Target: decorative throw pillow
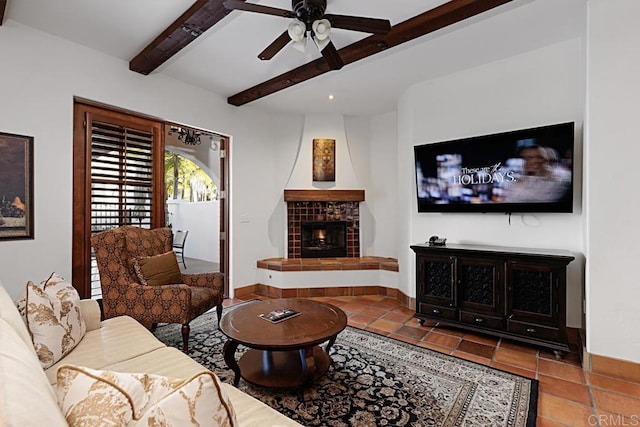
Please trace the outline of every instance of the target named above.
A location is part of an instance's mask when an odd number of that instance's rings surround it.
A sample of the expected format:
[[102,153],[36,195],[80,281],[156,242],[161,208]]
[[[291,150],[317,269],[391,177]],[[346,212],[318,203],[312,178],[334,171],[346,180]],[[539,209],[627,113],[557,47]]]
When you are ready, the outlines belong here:
[[188,379],[174,379],[151,374],[123,373],[96,370],[69,365],[62,365],[57,372],[57,385],[58,403],[70,427],[79,426],[212,426],[237,426],[236,416],[233,408],[217,377],[211,371],[204,371]]
[[[27,321],[26,316],[26,311],[27,287],[25,286],[22,293],[15,301],[16,306],[18,311],[22,317],[26,324]],[[46,279],[40,282],[40,285],[43,286],[50,278],[54,276],[59,276],[54,272]]]
[[[20,296],[14,302],[18,311],[22,317],[26,324],[26,298],[27,300],[26,285]],[[60,279],[63,278],[54,272],[46,279],[40,282],[40,286],[44,286],[46,282],[54,276]]]
[[184,283],[179,267],[175,253],[171,251],[166,253],[158,255],[146,257],[140,257],[135,259],[133,264],[134,270],[141,284],[153,286]]
[[78,293],[74,287],[54,272],[46,281],[39,285],[28,282],[26,288],[25,318],[33,343],[34,347],[42,365],[45,369],[50,367],[71,351],[81,340],[85,336],[86,326],[80,311],[79,304],[80,299]]

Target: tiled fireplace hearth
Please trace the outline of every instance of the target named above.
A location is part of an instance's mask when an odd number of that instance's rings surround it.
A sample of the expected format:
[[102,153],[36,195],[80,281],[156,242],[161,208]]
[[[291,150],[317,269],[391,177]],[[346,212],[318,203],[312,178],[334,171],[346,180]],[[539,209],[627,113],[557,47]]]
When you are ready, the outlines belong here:
[[[359,205],[364,199],[364,190],[285,190],[283,199],[287,202],[288,258],[322,258],[316,253],[326,253],[328,257],[342,256],[351,257],[360,257],[360,238]],[[325,238],[325,233],[335,232],[342,226],[346,229],[340,237],[329,239]],[[337,246],[346,246],[340,254],[335,253]],[[314,229],[314,234],[310,236],[305,234]]]

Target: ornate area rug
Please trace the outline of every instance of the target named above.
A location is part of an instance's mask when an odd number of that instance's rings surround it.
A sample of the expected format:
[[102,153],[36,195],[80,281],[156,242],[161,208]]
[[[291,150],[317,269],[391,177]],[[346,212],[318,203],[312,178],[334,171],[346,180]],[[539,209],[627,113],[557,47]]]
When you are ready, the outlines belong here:
[[[537,404],[537,381],[443,354],[348,326],[338,337],[330,353],[333,362],[328,372],[313,385],[305,388],[303,402],[299,392],[270,390],[252,385],[241,379],[239,388],[300,423],[309,426],[482,426],[492,427],[503,426],[535,427]],[[215,313],[207,313],[191,322],[190,356],[217,374],[223,382],[232,383],[234,374],[224,363],[222,351],[226,337],[218,330]],[[179,324],[158,326],[154,334],[166,344],[181,349],[182,341]],[[241,345],[236,354],[237,358],[243,350]]]

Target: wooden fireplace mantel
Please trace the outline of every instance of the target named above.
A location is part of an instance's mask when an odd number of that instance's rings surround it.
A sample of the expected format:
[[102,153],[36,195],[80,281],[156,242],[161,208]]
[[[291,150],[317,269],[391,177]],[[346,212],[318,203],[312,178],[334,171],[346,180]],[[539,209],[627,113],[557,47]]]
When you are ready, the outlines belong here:
[[333,201],[346,202],[361,202],[365,200],[365,190],[319,190],[313,189],[311,190],[284,190],[284,199],[286,202],[291,201],[312,201],[323,202],[328,201],[335,202]]

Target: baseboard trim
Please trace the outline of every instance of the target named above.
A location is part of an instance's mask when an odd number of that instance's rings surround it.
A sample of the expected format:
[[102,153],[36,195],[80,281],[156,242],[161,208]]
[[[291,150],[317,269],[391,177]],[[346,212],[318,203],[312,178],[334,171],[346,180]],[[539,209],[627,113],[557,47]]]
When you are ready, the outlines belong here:
[[583,370],[587,373],[597,375],[601,375],[631,382],[640,383],[640,363],[610,357],[596,354],[592,354],[587,351],[586,338],[586,331],[582,327],[579,331],[579,346],[578,350],[580,354]]
[[415,298],[410,297],[397,289],[374,285],[370,286],[347,286],[331,287],[301,288],[283,289],[268,285],[262,284],[256,284],[234,289],[234,293],[235,297],[242,298],[252,294],[266,296],[273,298],[297,298],[320,297],[331,297],[352,296],[375,295],[394,298],[401,302],[404,306],[415,311]]
[[588,353],[586,353],[584,368],[589,373],[617,378],[626,381],[640,383],[640,363],[599,355]]

